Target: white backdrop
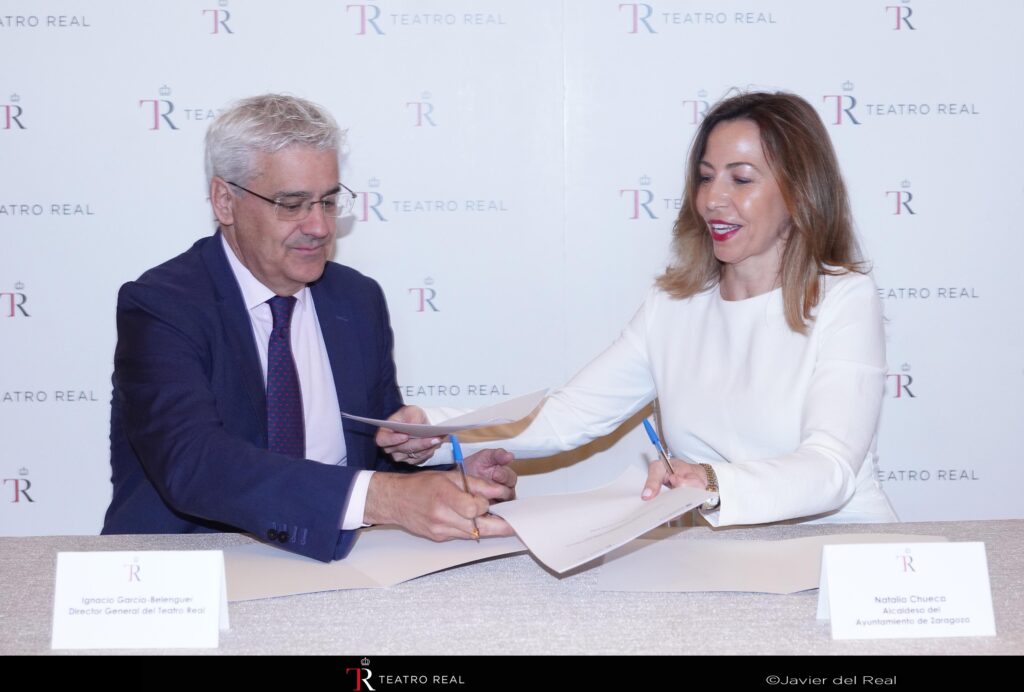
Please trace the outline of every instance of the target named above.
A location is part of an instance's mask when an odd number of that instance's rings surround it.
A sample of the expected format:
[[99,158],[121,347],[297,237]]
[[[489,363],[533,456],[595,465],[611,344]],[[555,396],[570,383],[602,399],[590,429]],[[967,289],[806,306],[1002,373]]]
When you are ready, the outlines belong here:
[[[107,439],[116,288],[212,231],[202,169],[202,135],[219,108],[237,98],[267,91],[291,92],[326,105],[350,133],[343,180],[360,194],[355,220],[343,229],[336,258],[380,280],[391,306],[401,384],[408,403],[478,406],[562,382],[615,338],[666,261],[688,145],[703,111],[732,88],[779,88],[799,93],[819,109],[839,153],[866,253],[872,261],[888,319],[889,384],[879,447],[884,485],[903,520],[1024,517],[1017,491],[1024,479],[1016,435],[1024,405],[1024,318],[1016,303],[1024,281],[1015,263],[1024,246],[1016,227],[1024,216],[1024,186],[1016,174],[1024,147],[1024,103],[1019,90],[1024,2],[1000,0],[969,7],[954,0],[814,0],[621,2],[609,0],[326,0],[284,3],[259,0],[43,1],[1,0],[0,5],[0,518],[0,535],[97,532],[110,495]],[[578,489],[607,481],[650,449],[635,425],[609,450],[523,464],[521,494]]]

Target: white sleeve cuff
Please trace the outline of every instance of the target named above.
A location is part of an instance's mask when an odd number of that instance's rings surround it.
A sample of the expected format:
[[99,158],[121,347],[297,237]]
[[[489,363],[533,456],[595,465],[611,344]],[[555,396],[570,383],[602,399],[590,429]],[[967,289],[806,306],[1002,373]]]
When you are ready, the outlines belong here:
[[369,485],[374,471],[360,471],[353,482],[350,495],[340,528],[344,530],[353,530],[365,527],[370,525],[363,522]]

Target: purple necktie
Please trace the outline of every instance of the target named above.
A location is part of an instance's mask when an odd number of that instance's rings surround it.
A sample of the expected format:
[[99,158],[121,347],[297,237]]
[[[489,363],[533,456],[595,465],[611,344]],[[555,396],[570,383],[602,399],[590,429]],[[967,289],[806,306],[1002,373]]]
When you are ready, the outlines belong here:
[[270,336],[268,350],[267,393],[268,450],[299,458],[305,458],[304,421],[300,386],[290,344],[290,321],[297,299],[292,296],[275,296],[268,300],[273,316],[273,328]]

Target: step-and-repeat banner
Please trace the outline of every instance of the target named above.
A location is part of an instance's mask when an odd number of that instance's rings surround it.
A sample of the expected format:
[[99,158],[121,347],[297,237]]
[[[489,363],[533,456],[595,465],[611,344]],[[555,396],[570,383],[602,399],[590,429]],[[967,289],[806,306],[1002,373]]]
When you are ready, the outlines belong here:
[[[1024,188],[1017,173],[1024,150],[1024,102],[1020,88],[1024,2],[1000,0],[969,7],[955,0],[649,0],[430,0],[320,1],[220,0],[83,1],[5,0],[0,7],[0,516],[0,535],[98,532],[109,496],[108,421],[116,289],[213,230],[202,169],[202,136],[220,109],[237,98],[269,91],[290,92],[326,105],[349,133],[342,178],[359,195],[354,217],[342,226],[336,259],[378,279],[388,296],[396,335],[400,382],[407,403],[477,407],[564,381],[614,339],[668,260],[670,229],[680,204],[683,165],[694,130],[711,104],[734,89],[781,89],[796,92],[817,107],[836,145],[887,317],[889,374],[880,435],[880,478],[903,520],[1024,517],[1017,490],[1024,482],[1017,435],[1024,410],[1024,313],[1021,309]],[[522,463],[521,494],[581,489],[606,482],[650,450],[634,419],[614,436],[568,456]]]

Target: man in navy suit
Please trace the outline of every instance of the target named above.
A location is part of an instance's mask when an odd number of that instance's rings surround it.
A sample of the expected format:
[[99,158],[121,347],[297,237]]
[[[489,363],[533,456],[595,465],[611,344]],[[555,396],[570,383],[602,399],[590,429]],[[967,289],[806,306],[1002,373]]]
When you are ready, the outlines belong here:
[[331,261],[338,218],[352,205],[353,193],[339,183],[338,158],[342,135],[331,116],[315,104],[294,97],[267,95],[243,100],[217,118],[206,135],[206,164],[210,201],[220,229],[180,255],[123,286],[118,297],[111,423],[112,498],[102,533],[174,533],[243,530],[292,551],[326,561],[347,555],[356,529],[367,524],[393,524],[436,540],[471,537],[475,521],[481,535],[509,535],[511,527],[487,512],[489,501],[511,498],[516,479],[507,451],[487,450],[467,459],[471,492],[465,493],[456,471],[418,471],[388,458],[374,443],[374,427],[340,417],[341,411],[383,420],[402,408],[392,355],[392,333],[382,290],[373,280]]

